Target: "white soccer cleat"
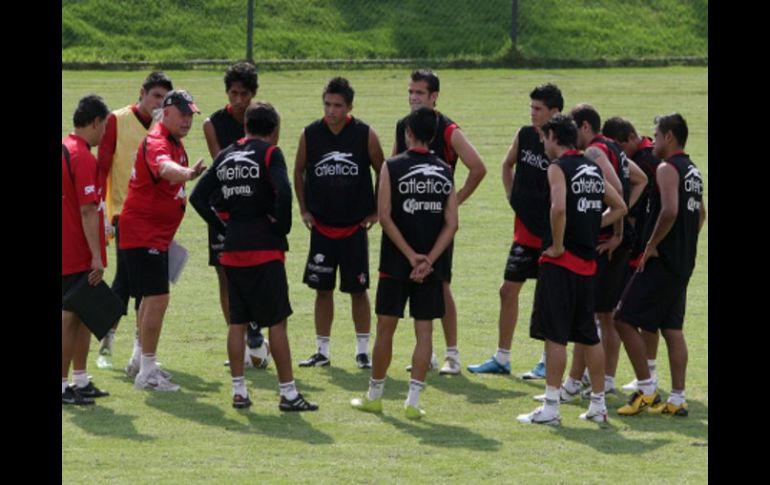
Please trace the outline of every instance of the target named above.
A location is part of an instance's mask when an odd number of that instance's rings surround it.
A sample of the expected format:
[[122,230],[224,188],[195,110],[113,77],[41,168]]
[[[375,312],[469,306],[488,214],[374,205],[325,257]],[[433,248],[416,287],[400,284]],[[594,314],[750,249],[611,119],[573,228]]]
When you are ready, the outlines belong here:
[[561,418],[559,414],[553,414],[546,412],[543,406],[536,408],[532,413],[517,415],[517,421],[524,424],[542,424],[556,426],[561,425]]

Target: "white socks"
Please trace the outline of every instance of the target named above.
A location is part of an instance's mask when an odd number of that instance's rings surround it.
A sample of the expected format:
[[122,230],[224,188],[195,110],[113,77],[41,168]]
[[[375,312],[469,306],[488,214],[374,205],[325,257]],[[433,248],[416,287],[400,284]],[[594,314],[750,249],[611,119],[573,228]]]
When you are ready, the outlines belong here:
[[502,366],[504,366],[510,362],[510,357],[511,351],[506,349],[498,348],[496,353],[494,357],[495,361]]
[[286,383],[279,383],[280,395],[290,401],[292,401],[297,398],[298,392],[294,380]]
[[136,336],[135,335],[133,351],[131,359],[134,362],[139,362],[141,358],[142,352],[142,347],[138,337]]
[[424,382],[414,379],[410,379],[409,388],[407,399],[405,403],[408,406],[419,407],[419,403],[420,395],[423,390],[425,386]]
[[65,377],[63,378],[62,379],[62,395],[65,392],[68,385],[68,382],[66,377]]
[[650,379],[638,381],[639,390],[640,389],[644,395],[649,395],[653,394],[656,390],[656,384],[654,379],[650,378]]
[[370,378],[369,383],[369,388],[367,398],[371,401],[375,400],[380,399],[384,391],[384,387],[385,379],[378,379],[380,380]]
[[75,387],[82,388],[88,386],[89,382],[86,370],[73,370],[73,384]]
[[330,337],[316,335],[316,339],[318,352],[328,359],[330,350]]
[[670,403],[677,406],[681,406],[685,401],[685,390],[674,390],[673,388],[667,400]]
[[243,375],[236,377],[232,377],[232,392],[233,398],[235,395],[239,395],[245,398],[248,394],[245,383],[245,378]]
[[369,333],[362,334],[357,332],[356,337],[357,342],[356,349],[356,355],[361,354],[368,354],[368,347],[370,335]]
[[157,368],[156,354],[152,353],[147,354],[143,353],[140,360],[140,374],[146,376],[150,374],[153,370]]
[[559,415],[560,393],[559,389],[552,386],[546,385],[545,398],[543,409],[547,414],[551,416],[555,415]]

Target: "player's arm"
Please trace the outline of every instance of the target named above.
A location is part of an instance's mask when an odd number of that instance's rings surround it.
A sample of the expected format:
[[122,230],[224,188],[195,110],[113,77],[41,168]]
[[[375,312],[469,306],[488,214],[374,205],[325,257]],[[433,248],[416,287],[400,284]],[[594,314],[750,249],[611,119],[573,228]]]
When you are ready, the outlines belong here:
[[375,172],[375,212],[364,219],[361,224],[368,230],[376,223],[378,218],[376,205],[377,201],[377,196],[379,188],[379,174],[384,161],[384,153],[377,134],[371,126],[369,129],[368,142],[368,152],[372,167]]
[[701,230],[704,223],[706,219],[706,214],[705,201],[706,200],[702,199],[701,202],[699,214],[699,220],[698,233]]
[[457,193],[458,205],[467,200],[476,189],[486,174],[486,168],[477,150],[470,142],[459,127],[452,132],[451,139],[451,143],[452,147],[460,159],[469,171],[468,175],[463,186]]
[[215,129],[212,122],[211,122],[210,118],[206,118],[206,119],[203,123],[203,130],[207,145],[208,149],[212,159],[216,158],[216,157],[221,150],[216,135]]
[[603,201],[608,207],[602,215],[601,223],[601,227],[605,227],[611,224],[613,224],[627,214],[628,208],[620,195],[605,179],[604,183],[605,187],[605,192]]
[[312,216],[307,210],[305,198],[305,182],[306,160],[306,141],[304,129],[299,140],[295,161],[293,176],[294,180],[294,190],[299,206],[301,217],[304,224],[308,229],[311,229],[314,221]]
[[630,174],[630,190],[628,207],[630,208],[635,206],[639,198],[643,192],[648,182],[648,177],[640,167],[632,160],[628,159],[628,162]]
[[604,178],[615,188],[617,192],[624,196],[621,182],[614,168],[604,152],[595,146],[592,146],[585,150],[584,155],[587,159],[594,161],[599,166],[602,171]]
[[658,256],[657,246],[665,237],[674,225],[679,210],[678,203],[678,197],[679,175],[676,169],[668,163],[663,162],[658,167],[656,171],[656,179],[660,194],[661,204],[661,208],[660,213],[657,219],[651,236],[646,245],[642,259],[640,263],[639,270],[643,272],[644,266],[649,258]]
[[514,167],[518,160],[519,129],[515,135],[512,143],[502,162],[502,180],[506,196],[506,200],[510,201],[514,177]]
[[547,173],[550,189],[551,206],[550,207],[550,221],[552,236],[552,245],[544,251],[544,254],[554,258],[561,256],[565,251],[564,244],[564,239],[566,224],[566,183],[563,170],[557,164],[550,164]]
[[206,167],[203,164],[203,158],[200,158],[193,167],[185,167],[175,162],[167,160],[163,161],[159,164],[158,176],[172,183],[180,183],[193,180],[203,173]]
[[291,229],[291,210],[292,190],[288,175],[285,159],[280,148],[276,148],[272,154],[269,169],[270,179],[275,192],[275,201],[272,216],[275,220],[273,226],[278,234],[285,235],[289,233]]
[[378,195],[378,218],[384,232],[404,256],[406,256],[413,268],[423,261],[427,261],[427,256],[417,254],[407,242],[391,217],[391,186],[389,173],[387,164],[383,164],[380,173],[380,183]]
[[212,165],[211,169],[205,172],[194,188],[189,199],[190,203],[198,214],[212,227],[220,234],[225,234],[226,230],[226,226],[216,213],[209,202],[211,195],[217,191],[222,186],[216,175],[216,168],[221,160],[218,157]]
[[444,213],[444,224],[433,247],[427,256],[431,265],[440,257],[452,241],[453,238],[459,227],[458,210],[459,203],[457,194],[453,188],[449,195]]
[[97,158],[97,162],[100,180],[99,181],[101,187],[106,187],[108,178],[110,173],[116,148],[117,138],[117,124],[115,115],[111,112],[107,118],[105,132],[98,147]]

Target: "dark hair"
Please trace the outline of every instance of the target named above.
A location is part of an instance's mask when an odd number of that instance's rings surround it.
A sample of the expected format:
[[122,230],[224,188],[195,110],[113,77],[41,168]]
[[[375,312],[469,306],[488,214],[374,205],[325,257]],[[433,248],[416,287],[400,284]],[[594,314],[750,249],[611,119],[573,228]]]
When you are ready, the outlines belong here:
[[582,103],[576,106],[571,112],[571,117],[579,129],[586,120],[595,133],[600,133],[601,119],[599,114],[594,107],[588,104]]
[[411,72],[411,80],[414,82],[421,81],[425,81],[427,84],[428,92],[431,93],[440,91],[440,82],[438,76],[434,72],[429,69],[421,69]]
[[231,87],[233,82],[239,82],[250,91],[256,93],[258,86],[258,77],[256,67],[248,61],[241,61],[228,67],[225,73],[224,80],[227,92]]
[[424,143],[429,144],[435,136],[437,127],[438,119],[437,114],[434,109],[426,107],[422,107],[412,112],[406,117],[406,125],[416,139]]
[[577,138],[577,126],[570,116],[559,114],[554,116],[547,122],[541,128],[545,137],[548,137],[548,133],[553,132],[558,145],[569,148],[573,148],[576,146]]
[[671,132],[681,147],[684,148],[686,144],[688,136],[688,128],[686,120],[679,113],[672,113],[672,114],[657,116],[654,120],[655,124],[658,128],[658,131],[662,134],[669,132]]
[[602,127],[602,134],[618,142],[628,142],[630,137],[632,134],[638,136],[637,132],[631,122],[621,117],[612,117],[605,121]]
[[273,106],[268,102],[259,101],[252,104],[246,109],[245,116],[245,127],[248,134],[265,136],[270,135],[273,131],[280,123],[280,116]]
[[79,100],[78,105],[73,115],[73,123],[75,127],[82,128],[86,127],[92,123],[97,119],[105,119],[109,114],[109,110],[104,101],[100,96],[93,94],[84,97]]
[[328,94],[339,94],[344,98],[348,106],[352,104],[353,102],[355,92],[347,79],[340,77],[335,77],[329,81],[324,90],[322,95],[322,99]]
[[145,92],[149,92],[153,88],[157,86],[163,87],[169,91],[173,90],[173,85],[171,79],[167,75],[162,72],[158,71],[154,71],[147,76],[143,82],[142,87]]
[[539,100],[549,109],[557,108],[561,112],[564,106],[564,102],[561,91],[556,85],[549,83],[535,87],[529,96],[533,100]]

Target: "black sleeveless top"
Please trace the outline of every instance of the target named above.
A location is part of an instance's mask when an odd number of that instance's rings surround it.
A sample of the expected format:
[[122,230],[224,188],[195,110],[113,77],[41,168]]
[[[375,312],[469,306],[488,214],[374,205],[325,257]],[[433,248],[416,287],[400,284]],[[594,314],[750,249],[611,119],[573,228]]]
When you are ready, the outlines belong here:
[[549,191],[547,172],[549,162],[544,150],[544,146],[537,131],[534,126],[526,126],[521,128],[518,134],[518,146],[516,166],[510,200],[510,204],[517,216],[530,232],[541,238],[546,228],[549,224],[549,206],[547,202]]
[[[455,129],[459,128],[457,124],[440,112],[436,111],[438,115],[438,120],[436,134],[429,145],[429,149],[437,156],[448,164],[454,170],[458,159],[458,155],[454,151],[451,146],[451,142],[447,139],[447,135],[451,136],[451,132]],[[406,116],[397,122],[396,131],[396,149],[399,154],[405,152],[407,148],[405,135],[406,121]]]

